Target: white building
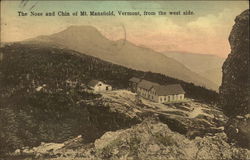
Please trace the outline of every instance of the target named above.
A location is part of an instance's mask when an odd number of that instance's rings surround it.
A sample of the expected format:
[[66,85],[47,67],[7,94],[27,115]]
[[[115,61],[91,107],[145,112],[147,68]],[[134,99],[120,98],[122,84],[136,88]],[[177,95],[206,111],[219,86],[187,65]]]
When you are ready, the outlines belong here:
[[160,85],[156,83],[151,82],[146,80],[141,80],[138,84],[136,88],[137,88],[137,94],[146,99],[159,103],[163,103],[174,102],[183,101],[185,97],[185,92],[181,86],[182,85],[177,84],[165,85]]
[[91,80],[88,84],[88,85],[92,90],[93,88],[93,91],[97,92],[108,91],[112,90],[112,86],[104,83],[102,81],[96,80]]

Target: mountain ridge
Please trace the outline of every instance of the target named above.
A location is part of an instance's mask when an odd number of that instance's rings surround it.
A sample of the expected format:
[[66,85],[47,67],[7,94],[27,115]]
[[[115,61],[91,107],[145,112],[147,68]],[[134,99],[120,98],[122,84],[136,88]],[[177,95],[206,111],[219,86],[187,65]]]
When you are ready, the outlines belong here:
[[205,86],[210,89],[217,90],[218,86],[209,80],[193,72],[189,69],[177,61],[171,58],[158,54],[154,50],[138,46],[126,40],[111,41],[100,33],[97,29],[91,26],[69,26],[66,30],[47,36],[37,37],[33,39],[29,39],[26,43],[44,42],[54,44],[78,51],[113,63],[125,66],[131,68],[144,71],[150,71],[163,74],[183,80],[194,83],[201,86]]
[[191,70],[200,75],[208,79],[213,82],[219,86],[221,84],[222,74],[222,66],[225,59],[217,56],[215,55],[206,54],[202,54],[186,52],[177,52],[179,51],[174,52],[170,51],[172,52],[163,52],[162,54],[168,57],[170,57],[178,61]]

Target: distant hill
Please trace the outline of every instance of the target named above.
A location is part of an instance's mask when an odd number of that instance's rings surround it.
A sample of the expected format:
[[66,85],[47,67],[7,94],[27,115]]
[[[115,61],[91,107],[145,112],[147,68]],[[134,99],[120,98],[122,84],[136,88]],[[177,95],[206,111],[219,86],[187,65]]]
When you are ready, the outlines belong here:
[[137,46],[125,40],[112,41],[103,36],[96,28],[89,26],[71,26],[65,30],[48,36],[40,36],[34,39],[28,41],[32,43],[41,42],[52,44],[59,46],[68,48],[83,53],[117,64],[122,65],[127,67],[144,71],[149,71],[157,73],[161,73],[175,78],[189,82],[192,82],[198,85],[206,87],[210,89],[216,90],[218,89],[218,85],[192,71],[179,62],[173,59],[160,54],[150,49],[145,48]]
[[221,68],[214,68],[207,70],[203,72],[197,73],[203,76],[204,77],[205,77],[210,80],[219,85],[221,85],[222,79],[222,65]]
[[223,58],[221,58],[214,55],[204,54],[187,53],[181,52],[163,52],[163,55],[174,59],[178,61],[191,70],[206,78],[213,82],[218,86],[222,85],[221,84],[222,76],[222,68],[223,62],[226,60]]

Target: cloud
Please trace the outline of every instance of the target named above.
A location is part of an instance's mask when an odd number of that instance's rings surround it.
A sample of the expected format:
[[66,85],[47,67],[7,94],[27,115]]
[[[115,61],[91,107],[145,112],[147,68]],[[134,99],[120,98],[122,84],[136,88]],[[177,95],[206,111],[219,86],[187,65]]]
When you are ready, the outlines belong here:
[[237,10],[225,9],[218,13],[208,14],[204,16],[200,16],[192,21],[188,22],[184,25],[177,24],[174,20],[166,18],[165,19],[159,18],[153,19],[143,22],[138,21],[137,28],[133,31],[137,30],[138,31],[135,35],[132,30],[130,40],[144,46],[148,46],[158,51],[176,50],[208,54],[214,54],[222,57],[226,57],[230,50],[228,39],[229,34],[234,23],[235,17],[242,11],[239,9]]

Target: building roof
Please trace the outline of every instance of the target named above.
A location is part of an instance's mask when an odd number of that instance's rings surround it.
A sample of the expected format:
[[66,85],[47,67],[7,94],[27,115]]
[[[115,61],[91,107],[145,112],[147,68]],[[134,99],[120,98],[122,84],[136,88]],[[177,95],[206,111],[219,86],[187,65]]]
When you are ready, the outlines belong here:
[[141,80],[141,79],[134,77],[133,77],[128,80],[131,82],[139,83]]
[[90,80],[92,81],[88,82],[88,86],[89,86],[93,87],[101,81],[98,80]]
[[160,96],[172,95],[179,94],[184,94],[185,92],[181,86],[180,84],[172,84],[174,85],[169,85],[161,86],[163,85],[153,86],[156,91],[156,94]]
[[155,83],[145,80],[141,80],[138,84],[138,87],[141,88],[148,90],[149,90],[154,86],[159,86],[159,84]]

